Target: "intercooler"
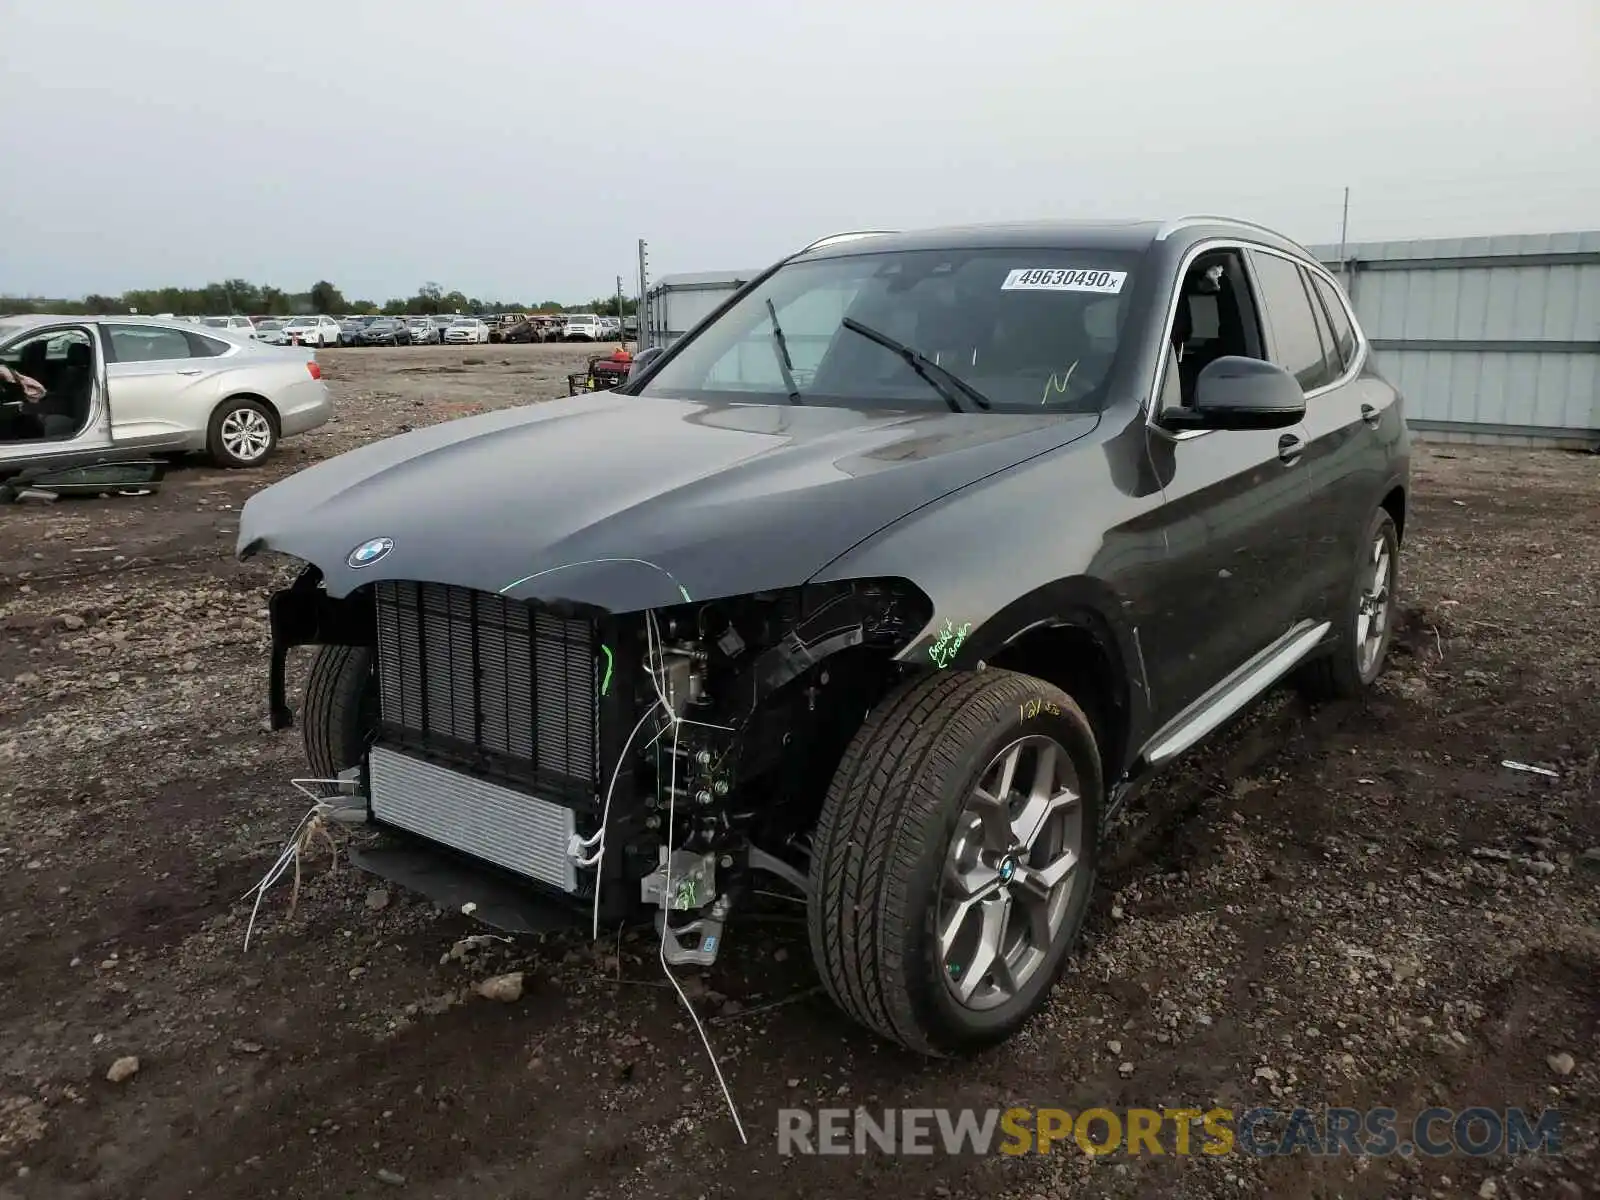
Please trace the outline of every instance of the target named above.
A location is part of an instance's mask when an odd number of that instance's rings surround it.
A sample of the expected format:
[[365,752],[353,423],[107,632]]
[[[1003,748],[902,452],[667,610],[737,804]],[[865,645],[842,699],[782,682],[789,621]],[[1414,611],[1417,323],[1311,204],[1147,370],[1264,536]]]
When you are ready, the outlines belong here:
[[382,582],[375,589],[381,739],[369,758],[372,809],[375,818],[569,891],[574,885],[566,845],[573,828],[573,810],[552,802],[561,795],[593,797],[597,773],[598,689],[594,623],[557,615],[490,593],[432,583]]

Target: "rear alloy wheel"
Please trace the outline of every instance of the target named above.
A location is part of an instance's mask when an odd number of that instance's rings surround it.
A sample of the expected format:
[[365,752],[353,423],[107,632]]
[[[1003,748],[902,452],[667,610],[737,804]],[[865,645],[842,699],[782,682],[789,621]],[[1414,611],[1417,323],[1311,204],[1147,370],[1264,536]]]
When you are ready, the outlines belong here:
[[208,451],[213,461],[219,466],[227,468],[246,468],[258,465],[269,456],[277,441],[276,425],[270,412],[262,402],[246,398],[235,398],[223,403],[213,414],[208,431]]
[[1391,514],[1380,507],[1369,520],[1354,577],[1331,652],[1307,664],[1299,679],[1301,689],[1313,700],[1352,699],[1362,694],[1382,671],[1392,637],[1397,600],[1399,535]]
[[990,669],[979,673],[943,672],[907,684],[875,709],[847,749],[828,792],[814,842],[809,910],[810,942],[825,988],[849,1016],[883,1036],[923,1055],[944,1056],[975,1051],[1010,1037],[1043,1005],[1084,920],[1094,877],[1102,783],[1094,733],[1082,710],[1058,688],[1024,675]]

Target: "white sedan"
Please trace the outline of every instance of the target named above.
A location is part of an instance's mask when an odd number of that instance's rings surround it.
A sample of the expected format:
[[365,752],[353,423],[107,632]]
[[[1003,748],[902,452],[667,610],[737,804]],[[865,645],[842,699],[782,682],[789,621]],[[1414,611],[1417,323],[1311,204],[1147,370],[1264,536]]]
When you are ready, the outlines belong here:
[[192,324],[137,317],[28,316],[0,318],[0,360],[13,374],[35,382],[39,388],[0,384],[0,476],[35,467],[63,468],[141,455],[205,451],[221,467],[252,467],[266,461],[280,439],[325,425],[332,415],[331,397],[313,353],[303,349],[279,349]]
[[243,338],[253,339],[257,336],[255,326],[249,317],[238,315],[224,317],[216,316],[203,318],[200,323],[208,328],[219,329]]
[[314,346],[319,348],[339,345],[340,325],[332,316],[321,315],[295,318],[287,322],[281,330],[289,344]]
[[443,330],[443,341],[447,343],[466,344],[488,344],[490,340],[490,330],[486,323],[476,318],[459,318]]

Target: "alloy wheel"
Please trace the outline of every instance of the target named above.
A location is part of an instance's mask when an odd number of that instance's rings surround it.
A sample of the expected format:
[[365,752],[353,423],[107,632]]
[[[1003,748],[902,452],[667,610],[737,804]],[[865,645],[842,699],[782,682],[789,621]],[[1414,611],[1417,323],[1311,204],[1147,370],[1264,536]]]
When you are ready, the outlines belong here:
[[227,414],[220,425],[220,435],[223,446],[240,462],[252,462],[264,455],[271,444],[272,432],[270,423],[264,415],[252,408],[238,408]]
[[1029,735],[1004,747],[982,772],[957,821],[942,874],[936,926],[941,973],[958,1004],[979,1011],[996,1008],[1016,996],[1044,965],[1061,933],[1084,850],[1083,808],[1076,773],[1066,749],[1047,735]]
[[1381,531],[1374,540],[1367,557],[1356,619],[1356,640],[1359,670],[1364,678],[1376,667],[1389,627],[1392,608],[1392,552],[1388,537]]

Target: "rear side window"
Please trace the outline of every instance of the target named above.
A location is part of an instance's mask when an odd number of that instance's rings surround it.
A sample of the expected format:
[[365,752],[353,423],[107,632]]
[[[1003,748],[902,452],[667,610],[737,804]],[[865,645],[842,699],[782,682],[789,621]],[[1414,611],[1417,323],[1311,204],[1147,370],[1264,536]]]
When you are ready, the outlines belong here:
[[189,344],[191,357],[207,357],[218,356],[231,348],[228,344],[217,339],[197,333],[184,332]]
[[1295,376],[1304,391],[1308,392],[1332,382],[1337,373],[1329,373],[1327,356],[1302,279],[1301,269],[1296,263],[1274,254],[1253,251],[1251,257],[1274,337],[1272,360]]
[[1313,316],[1324,355],[1323,384],[1334,382],[1343,372],[1343,364],[1325,311],[1312,286],[1310,273],[1301,268],[1302,281]]
[[185,331],[161,327],[126,325],[115,325],[110,328],[110,337],[118,362],[125,363],[184,359],[193,356]]
[[1331,323],[1334,337],[1343,369],[1348,369],[1354,361],[1356,354],[1356,338],[1353,322],[1338,290],[1328,281],[1319,275],[1311,274],[1311,280]]

